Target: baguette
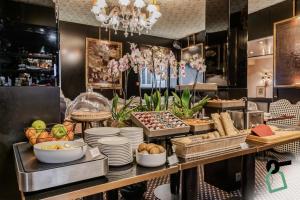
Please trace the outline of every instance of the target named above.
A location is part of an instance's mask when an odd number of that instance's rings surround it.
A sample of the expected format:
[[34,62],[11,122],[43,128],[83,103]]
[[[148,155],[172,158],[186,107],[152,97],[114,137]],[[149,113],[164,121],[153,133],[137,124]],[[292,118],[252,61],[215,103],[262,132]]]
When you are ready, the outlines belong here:
[[224,128],[223,127],[222,123],[220,119],[220,115],[217,113],[213,113],[215,114],[211,114],[212,119],[214,123],[215,127],[219,133],[219,134],[221,137],[226,135],[225,132]]
[[235,135],[238,134],[235,127],[234,126],[231,118],[229,114],[230,113],[224,112],[220,114],[220,116],[225,132],[227,136]]

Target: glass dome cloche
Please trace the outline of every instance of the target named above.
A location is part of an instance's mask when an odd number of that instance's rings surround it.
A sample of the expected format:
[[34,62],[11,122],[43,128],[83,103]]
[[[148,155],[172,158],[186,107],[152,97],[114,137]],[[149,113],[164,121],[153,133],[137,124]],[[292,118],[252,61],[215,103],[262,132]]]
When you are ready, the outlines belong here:
[[[108,99],[102,95],[93,91],[92,89],[88,89],[88,91],[80,94],[80,95],[76,97],[68,107],[66,111],[66,117],[81,121],[82,121],[81,118],[84,118],[92,120],[94,117],[96,121],[96,119],[101,117],[108,118],[108,115],[111,116],[111,105]],[[81,119],[76,119],[79,117]]]

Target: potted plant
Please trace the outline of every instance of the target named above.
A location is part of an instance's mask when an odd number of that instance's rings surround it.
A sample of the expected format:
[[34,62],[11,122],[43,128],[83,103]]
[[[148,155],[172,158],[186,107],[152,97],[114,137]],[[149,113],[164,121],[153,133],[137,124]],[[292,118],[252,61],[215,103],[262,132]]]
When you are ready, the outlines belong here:
[[180,97],[174,92],[172,92],[172,93],[174,97],[174,101],[172,109],[172,112],[178,117],[182,119],[184,119],[193,118],[195,114],[202,110],[203,106],[207,103],[210,98],[207,97],[207,96],[198,102],[194,104],[192,104],[192,95],[191,95],[189,90],[187,89],[185,89]]

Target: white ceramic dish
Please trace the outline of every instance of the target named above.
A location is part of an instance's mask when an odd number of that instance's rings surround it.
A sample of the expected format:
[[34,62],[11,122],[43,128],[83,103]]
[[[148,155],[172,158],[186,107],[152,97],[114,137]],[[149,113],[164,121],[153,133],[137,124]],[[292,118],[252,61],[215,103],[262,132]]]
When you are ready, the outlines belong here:
[[146,167],[156,167],[164,165],[166,162],[166,151],[162,152],[164,153],[156,154],[143,154],[138,152],[138,150],[136,150],[136,160],[139,165]]
[[129,132],[136,133],[142,132],[143,134],[143,128],[137,127],[123,127],[125,128],[120,128],[120,132],[123,133]]
[[98,143],[105,145],[111,145],[115,146],[118,145],[116,146],[127,144],[129,144],[129,140],[125,137],[105,137],[100,139],[99,138]]
[[[47,142],[35,144],[33,147],[34,153],[37,159],[42,162],[47,163],[62,163],[69,162],[80,159],[81,158],[85,155],[87,148],[87,144],[83,143],[84,142],[68,141],[50,141],[52,142]],[[60,145],[64,147],[64,149],[54,150],[49,150],[43,149],[44,146],[48,146],[51,145]]]
[[101,137],[109,135],[118,135],[120,133],[120,129],[119,128],[107,127],[96,127],[98,128],[93,128],[85,130],[85,133],[88,135],[100,136]]

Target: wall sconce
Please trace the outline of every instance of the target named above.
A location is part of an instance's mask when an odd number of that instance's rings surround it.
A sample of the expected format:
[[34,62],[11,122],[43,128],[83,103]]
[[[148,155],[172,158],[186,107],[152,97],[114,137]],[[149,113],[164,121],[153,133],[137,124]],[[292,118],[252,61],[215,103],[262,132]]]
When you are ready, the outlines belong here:
[[265,72],[262,77],[262,79],[264,83],[265,87],[269,86],[272,80],[272,74],[267,72]]

